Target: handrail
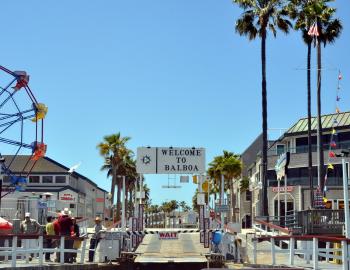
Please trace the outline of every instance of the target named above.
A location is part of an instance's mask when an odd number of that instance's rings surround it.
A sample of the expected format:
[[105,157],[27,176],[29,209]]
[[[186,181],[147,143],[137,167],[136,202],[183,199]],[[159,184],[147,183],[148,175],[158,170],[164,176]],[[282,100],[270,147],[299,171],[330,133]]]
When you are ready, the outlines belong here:
[[[60,264],[64,264],[64,253],[81,253],[80,263],[83,263],[85,258],[85,254],[88,249],[86,241],[87,243],[88,236],[80,237],[60,235],[55,235],[29,234],[6,234],[4,235],[0,235],[1,238],[6,240],[8,239],[12,239],[12,245],[10,248],[9,246],[1,248],[0,252],[0,256],[4,256],[8,258],[9,254],[11,257],[11,267],[16,268],[17,258],[18,255],[26,256],[28,261],[28,254],[33,253],[37,253],[39,256],[39,261],[38,265],[41,266],[43,265],[43,258],[45,253],[59,252],[59,260]],[[83,242],[82,248],[80,251],[79,249],[67,248],[65,246],[65,239],[74,240],[78,240]],[[59,246],[54,248],[48,248],[44,247],[44,239],[59,239]],[[29,247],[28,244],[30,240],[38,240],[38,245],[34,247]],[[17,246],[18,240],[24,240],[24,246],[22,247]]]
[[300,240],[312,241],[315,237],[316,238],[320,241],[327,242],[339,242],[346,241],[349,243],[350,243],[350,239],[348,239],[344,237],[325,236],[315,235],[282,235],[278,236],[263,236],[255,238],[257,240],[260,242],[260,241],[264,241],[272,239],[279,240],[287,240],[291,239]]
[[284,233],[285,233],[289,234],[291,231],[289,229],[281,227],[272,223],[267,222],[259,219],[254,219],[255,222],[259,223],[268,227],[272,229],[275,229]]

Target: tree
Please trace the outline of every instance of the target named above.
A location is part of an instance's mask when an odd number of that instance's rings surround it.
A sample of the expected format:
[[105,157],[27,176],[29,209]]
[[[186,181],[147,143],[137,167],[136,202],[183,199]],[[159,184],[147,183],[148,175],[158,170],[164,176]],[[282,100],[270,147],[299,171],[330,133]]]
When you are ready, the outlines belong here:
[[311,26],[312,18],[309,17],[307,13],[307,6],[309,2],[308,0],[292,0],[287,8],[289,14],[292,19],[296,19],[295,29],[301,31],[303,40],[307,47],[307,61],[306,65],[307,77],[307,110],[308,144],[308,170],[309,182],[311,205],[313,201],[313,180],[312,157],[312,147],[311,124],[311,63],[311,59],[312,37],[308,33]]
[[[223,155],[214,157],[214,160],[209,164],[208,175],[215,179],[220,179],[222,174],[225,180],[224,183],[228,185],[230,192],[231,196],[230,205],[231,211],[235,206],[236,202],[236,198],[233,185],[234,183],[234,179],[240,178],[242,168],[242,164],[239,158],[239,156],[231,152],[224,150]],[[235,215],[230,215],[229,217],[230,221],[236,221],[235,219]],[[233,216],[233,220],[232,219]]]
[[[107,177],[112,176],[111,187],[111,193],[112,211],[113,209],[115,193],[115,187],[117,184],[117,177],[123,169],[123,168],[129,160],[131,152],[125,145],[130,139],[130,137],[122,137],[120,133],[109,135],[104,137],[102,142],[97,145],[100,154],[104,159],[104,164],[101,168],[101,170],[107,170]],[[121,219],[120,218],[120,185],[119,183],[117,193],[117,220]]]
[[323,149],[322,135],[321,108],[321,70],[322,72],[321,45],[322,42],[325,47],[328,44],[333,44],[338,37],[341,35],[342,25],[339,19],[332,19],[337,9],[327,6],[327,3],[331,0],[314,0],[309,3],[306,8],[306,15],[314,22],[317,27],[318,33],[319,34],[316,38],[317,52],[317,109],[318,149],[319,159],[318,170],[318,174],[320,181],[319,185],[321,190],[323,190],[325,178],[324,180],[325,171]]
[[[295,29],[302,31],[303,40],[308,45],[307,62],[307,76],[308,98],[308,153],[309,159],[308,163],[309,175],[309,180],[310,190],[313,190],[312,167],[311,130],[311,51],[313,36],[308,34],[310,28],[313,26],[317,27],[318,36],[315,34],[315,43],[317,46],[317,120],[318,151],[319,157],[318,172],[320,183],[319,183],[321,190],[323,190],[324,180],[324,161],[322,135],[321,108],[321,72],[322,68],[321,55],[321,43],[325,45],[334,43],[335,41],[340,35],[342,28],[340,20],[332,18],[337,10],[326,5],[331,0],[292,0],[288,9],[291,18],[296,19]],[[313,196],[312,191],[311,193],[311,199]]]
[[179,207],[181,207],[182,211],[185,212],[189,211],[191,209],[187,204],[185,201],[181,201],[179,204]]
[[291,23],[286,18],[287,13],[285,12],[282,0],[232,0],[244,10],[244,12],[241,18],[237,20],[235,30],[241,35],[247,36],[249,40],[253,40],[258,36],[261,40],[261,58],[262,80],[262,131],[263,135],[262,156],[262,180],[263,186],[262,195],[262,214],[268,216],[267,180],[267,150],[268,146],[267,131],[267,97],[266,74],[266,39],[268,30],[270,30],[274,36],[276,36],[277,28],[288,34]]

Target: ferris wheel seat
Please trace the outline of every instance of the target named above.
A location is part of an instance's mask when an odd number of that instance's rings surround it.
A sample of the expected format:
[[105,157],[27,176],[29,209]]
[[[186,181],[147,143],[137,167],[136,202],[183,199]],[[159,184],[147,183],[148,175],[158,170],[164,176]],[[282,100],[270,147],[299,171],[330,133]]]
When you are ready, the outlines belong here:
[[41,158],[45,156],[47,148],[47,145],[43,143],[37,141],[32,143],[33,154],[31,160],[35,161],[40,159]]
[[15,86],[13,87],[12,87],[15,91],[19,90],[23,87],[26,87],[29,81],[29,75],[24,71],[14,71],[14,75],[16,76],[17,82]]
[[31,119],[31,121],[36,122],[39,120],[44,119],[48,111],[48,107],[45,104],[41,103],[36,103],[38,104],[34,104],[36,110],[36,114],[34,118]]

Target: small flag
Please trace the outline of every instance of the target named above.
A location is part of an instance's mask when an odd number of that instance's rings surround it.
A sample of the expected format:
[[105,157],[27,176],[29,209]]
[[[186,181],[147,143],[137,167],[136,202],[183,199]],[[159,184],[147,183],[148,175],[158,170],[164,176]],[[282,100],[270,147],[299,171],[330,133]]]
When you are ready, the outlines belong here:
[[334,158],[335,156],[335,154],[332,150],[331,152],[330,150],[329,155],[330,158]]
[[342,80],[342,75],[343,74],[339,73],[338,78],[338,80]]
[[336,107],[336,113],[340,113],[340,111],[338,107]]
[[[340,97],[338,95],[336,98],[336,101],[340,101]],[[338,89],[339,89],[339,88],[338,87]]]
[[336,133],[336,131],[333,127],[332,132],[332,134],[335,135]]
[[328,164],[327,169],[333,170],[334,168],[334,167],[332,164]]
[[308,32],[309,37],[310,36],[314,36],[313,37],[315,36],[318,37],[319,35],[318,28],[316,22],[310,27],[310,28]]
[[193,183],[196,184],[198,183],[197,176],[195,175],[191,178],[193,178]]
[[336,146],[336,144],[333,140],[330,144],[331,149],[332,148],[335,148]]

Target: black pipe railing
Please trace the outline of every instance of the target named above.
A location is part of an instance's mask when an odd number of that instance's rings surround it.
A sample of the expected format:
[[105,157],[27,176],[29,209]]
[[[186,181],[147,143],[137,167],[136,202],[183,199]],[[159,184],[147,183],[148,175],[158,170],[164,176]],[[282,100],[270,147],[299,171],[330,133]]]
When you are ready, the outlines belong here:
[[297,212],[295,228],[299,233],[303,234],[314,235],[318,234],[333,235],[343,235],[343,229],[345,222],[344,210],[320,209],[313,209],[311,210],[305,210]]

